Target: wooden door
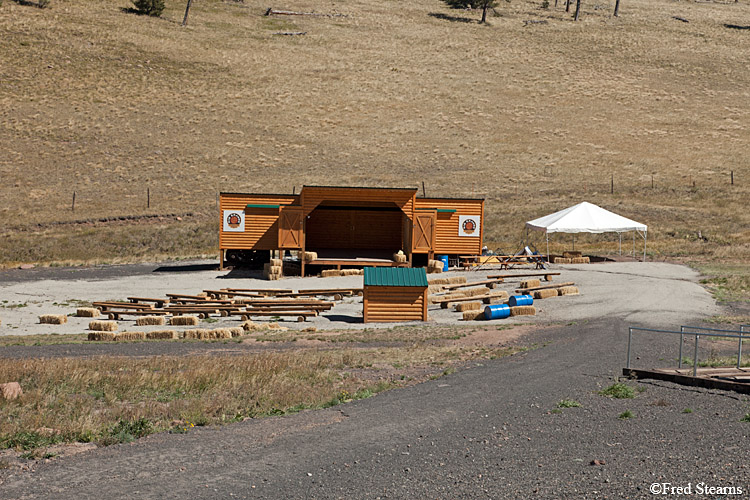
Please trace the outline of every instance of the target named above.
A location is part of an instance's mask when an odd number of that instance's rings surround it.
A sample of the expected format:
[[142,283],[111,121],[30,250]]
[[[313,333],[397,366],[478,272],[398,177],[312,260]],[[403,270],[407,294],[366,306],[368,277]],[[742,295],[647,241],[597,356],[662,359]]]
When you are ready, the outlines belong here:
[[303,212],[301,206],[281,206],[279,214],[278,237],[278,245],[279,249],[302,249],[303,223]]
[[414,213],[413,223],[412,240],[413,247],[412,250],[415,253],[432,253],[435,243],[436,211],[419,211]]

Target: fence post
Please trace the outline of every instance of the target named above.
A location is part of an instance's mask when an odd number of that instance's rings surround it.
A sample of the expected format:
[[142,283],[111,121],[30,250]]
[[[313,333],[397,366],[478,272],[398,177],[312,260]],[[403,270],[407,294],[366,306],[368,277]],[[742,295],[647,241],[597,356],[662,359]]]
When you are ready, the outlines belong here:
[[681,326],[680,329],[681,334],[680,335],[679,356],[678,365],[678,369],[682,368],[683,349],[684,333],[684,326]]
[[697,376],[698,353],[698,346],[700,335],[696,334],[695,337],[694,357],[693,360],[693,377]]
[[627,350],[627,359],[626,368],[630,370],[631,362],[631,353],[632,333],[632,327],[629,327],[628,347]]
[[76,195],[76,191],[73,192],[72,203],[72,210],[74,213],[75,209]]

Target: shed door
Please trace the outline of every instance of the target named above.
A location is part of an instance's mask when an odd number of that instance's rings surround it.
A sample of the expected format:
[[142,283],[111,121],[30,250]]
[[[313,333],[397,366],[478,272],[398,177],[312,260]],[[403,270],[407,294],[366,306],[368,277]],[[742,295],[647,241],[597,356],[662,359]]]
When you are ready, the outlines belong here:
[[412,234],[413,252],[418,253],[428,253],[433,251],[435,243],[436,211],[418,211],[413,218],[413,229]]
[[278,245],[279,249],[302,249],[302,236],[303,214],[302,207],[298,206],[280,206],[278,233]]

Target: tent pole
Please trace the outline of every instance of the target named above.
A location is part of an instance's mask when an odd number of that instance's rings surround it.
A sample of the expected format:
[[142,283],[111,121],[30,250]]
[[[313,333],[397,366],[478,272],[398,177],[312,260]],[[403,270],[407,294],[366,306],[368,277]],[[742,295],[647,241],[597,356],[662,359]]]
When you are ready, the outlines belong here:
[[619,254],[621,257],[622,253],[622,247],[621,249],[622,242],[621,233],[622,232],[618,233],[619,237]]
[[548,233],[546,232],[545,232],[546,238],[547,253],[548,265],[550,262],[549,243]]
[[644,245],[643,258],[643,262],[646,262],[646,254],[647,236],[647,231],[644,231],[643,235],[644,239]]
[[575,251],[575,232],[572,236],[573,242],[573,246],[572,250]]
[[636,232],[634,230],[633,235],[633,244],[632,255],[634,259],[635,257],[635,234]]

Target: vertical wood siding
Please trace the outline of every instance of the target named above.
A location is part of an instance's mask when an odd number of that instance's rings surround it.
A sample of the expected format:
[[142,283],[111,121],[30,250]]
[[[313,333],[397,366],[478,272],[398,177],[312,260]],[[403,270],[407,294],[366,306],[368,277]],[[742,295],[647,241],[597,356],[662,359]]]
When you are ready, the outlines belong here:
[[[243,194],[221,193],[220,198],[219,226],[220,232],[220,249],[239,249],[270,250],[278,248],[278,228],[279,208],[245,208],[247,204],[264,204],[285,205],[296,204],[299,200],[299,196],[286,195]],[[221,218],[224,210],[244,210],[245,214],[245,232],[225,232],[221,230],[222,226]]]

